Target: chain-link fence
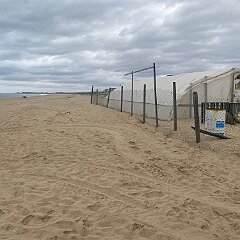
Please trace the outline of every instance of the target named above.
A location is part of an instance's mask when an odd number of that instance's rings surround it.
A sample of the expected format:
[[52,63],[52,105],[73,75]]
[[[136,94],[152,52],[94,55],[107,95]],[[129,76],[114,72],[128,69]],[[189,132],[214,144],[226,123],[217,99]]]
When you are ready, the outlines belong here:
[[[185,93],[180,95],[176,95],[177,102],[176,107],[176,111],[174,111],[174,91],[157,89],[157,116],[159,120],[159,126],[156,130],[165,134],[166,136],[176,138],[189,143],[192,144],[196,143],[196,134],[193,128],[195,125],[195,114],[193,102],[193,93],[194,89],[191,89]],[[199,115],[198,121],[200,126],[200,130],[206,131],[206,124],[205,120],[206,116],[206,111],[211,105],[211,109],[219,110],[221,108],[227,111],[226,116],[226,122],[230,124],[224,125],[225,129],[225,134],[229,139],[221,140],[218,135],[211,136],[207,133],[201,133],[201,141],[200,146],[218,151],[223,150],[232,153],[240,154],[240,124],[237,124],[240,110],[240,103],[232,104],[224,104],[226,99],[218,99],[207,96],[203,91],[198,91],[198,103],[197,107]],[[126,90],[122,88],[120,89],[116,89],[113,91],[111,89],[100,92],[92,92],[92,103],[115,109],[119,111],[130,113],[138,118],[142,121],[151,124],[156,124],[156,111],[154,99],[155,98],[153,89],[146,89],[145,98],[144,97],[144,90]],[[232,122],[229,121],[229,115],[233,117]]]

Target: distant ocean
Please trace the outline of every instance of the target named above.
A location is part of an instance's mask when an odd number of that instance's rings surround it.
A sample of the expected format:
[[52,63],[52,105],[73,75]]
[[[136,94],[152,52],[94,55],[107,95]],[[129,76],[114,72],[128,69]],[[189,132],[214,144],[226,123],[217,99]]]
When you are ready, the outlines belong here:
[[0,93],[0,98],[13,98],[26,96],[27,97],[38,96],[41,94],[29,94],[15,93]]

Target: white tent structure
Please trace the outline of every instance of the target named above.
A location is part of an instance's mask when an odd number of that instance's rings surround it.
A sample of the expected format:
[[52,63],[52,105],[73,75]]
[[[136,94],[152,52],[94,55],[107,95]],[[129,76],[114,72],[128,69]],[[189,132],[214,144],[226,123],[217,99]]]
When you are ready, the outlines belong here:
[[[199,102],[229,102],[234,101],[234,80],[240,74],[240,69],[232,68],[228,69],[220,69],[202,72],[189,73],[171,76],[157,77],[157,95],[159,119],[164,120],[168,120],[172,119],[173,105],[172,88],[173,82],[176,82],[177,90],[178,117],[186,118],[192,116],[192,94],[194,91],[198,92],[199,98]],[[134,75],[134,91],[133,95],[134,103],[134,114],[142,115],[143,89],[145,83],[147,87],[146,101],[147,103],[146,110],[146,117],[155,118],[154,103],[153,78],[151,79],[137,80],[137,75]],[[123,95],[123,111],[130,112],[131,108],[131,92],[132,86],[130,80],[122,85],[124,90]],[[121,90],[121,86],[111,92],[109,107],[120,110]]]

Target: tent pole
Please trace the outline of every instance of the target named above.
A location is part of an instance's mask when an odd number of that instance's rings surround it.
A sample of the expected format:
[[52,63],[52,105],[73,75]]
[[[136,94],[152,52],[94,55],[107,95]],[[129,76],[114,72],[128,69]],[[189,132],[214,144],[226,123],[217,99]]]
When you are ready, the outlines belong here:
[[192,84],[190,84],[190,88],[189,99],[189,118],[192,118],[192,111],[193,97],[193,93]]
[[123,109],[123,86],[121,86],[121,105],[120,110],[122,113]]
[[205,103],[208,102],[208,89],[207,76],[205,76],[204,89],[204,95]]
[[107,109],[109,106],[110,97],[111,91],[111,87],[109,87],[108,94],[107,105]]

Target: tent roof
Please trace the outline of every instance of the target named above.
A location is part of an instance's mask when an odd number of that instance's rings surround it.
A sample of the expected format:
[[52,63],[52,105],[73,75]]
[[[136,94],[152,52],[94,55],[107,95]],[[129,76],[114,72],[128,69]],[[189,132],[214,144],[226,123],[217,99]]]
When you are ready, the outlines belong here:
[[[192,85],[193,86],[205,81],[209,81],[226,74],[230,74],[238,71],[238,69],[232,68],[224,68],[220,69],[201,72],[187,73],[171,76],[157,77],[157,88],[160,89],[168,91],[172,91],[172,83],[175,82],[177,83],[177,94],[179,95],[184,94],[188,88]],[[154,78],[150,79],[137,80],[137,76],[135,76],[134,86],[134,90],[141,90],[143,89],[143,85],[146,84],[147,85],[147,89],[153,89],[153,79]],[[125,89],[131,89],[131,81],[129,81],[124,84],[123,85]]]

